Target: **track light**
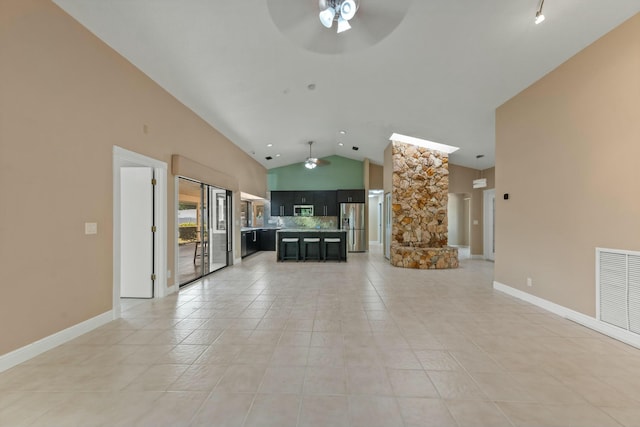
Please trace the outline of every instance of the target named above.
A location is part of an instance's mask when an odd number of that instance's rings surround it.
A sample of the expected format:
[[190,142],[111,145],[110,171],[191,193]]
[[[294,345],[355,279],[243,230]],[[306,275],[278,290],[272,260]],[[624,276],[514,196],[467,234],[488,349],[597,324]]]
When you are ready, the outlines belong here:
[[538,10],[536,12],[535,19],[535,23],[536,25],[542,23],[545,19],[545,17],[543,13],[542,12],[544,1],[545,0],[541,0],[540,6]]

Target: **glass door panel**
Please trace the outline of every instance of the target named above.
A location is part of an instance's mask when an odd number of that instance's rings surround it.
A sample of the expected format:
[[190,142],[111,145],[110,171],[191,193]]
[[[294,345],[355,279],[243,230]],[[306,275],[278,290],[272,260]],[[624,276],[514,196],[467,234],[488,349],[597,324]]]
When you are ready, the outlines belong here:
[[229,203],[231,192],[184,178],[180,178],[179,182],[178,219],[177,217],[179,239],[178,244],[178,270],[179,284],[183,285],[198,279],[206,275],[229,265],[228,256],[230,249]]
[[204,276],[210,272],[209,263],[210,265],[209,259],[210,247],[209,243],[210,235],[209,225],[210,221],[209,202],[209,186],[201,183],[201,211],[200,215],[201,221],[199,225],[199,231],[201,246],[201,251],[197,253],[199,266],[200,266],[200,276]]
[[201,264],[198,256],[202,252],[199,228],[201,212],[201,184],[187,179],[179,178],[178,201],[178,214],[177,218],[178,234],[178,276],[180,285],[196,279],[201,276]]
[[226,191],[213,187],[209,187],[209,198],[211,208],[209,212],[210,216],[209,229],[210,243],[209,259],[210,267],[210,271],[214,271],[227,266],[226,247],[227,249],[227,220],[226,197]]

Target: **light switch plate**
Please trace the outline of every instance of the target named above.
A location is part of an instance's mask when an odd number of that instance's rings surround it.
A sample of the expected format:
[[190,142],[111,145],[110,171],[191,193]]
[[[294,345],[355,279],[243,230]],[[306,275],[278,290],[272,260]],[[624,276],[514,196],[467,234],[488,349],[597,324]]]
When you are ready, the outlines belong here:
[[97,223],[85,223],[85,234],[88,235],[93,235],[97,234]]

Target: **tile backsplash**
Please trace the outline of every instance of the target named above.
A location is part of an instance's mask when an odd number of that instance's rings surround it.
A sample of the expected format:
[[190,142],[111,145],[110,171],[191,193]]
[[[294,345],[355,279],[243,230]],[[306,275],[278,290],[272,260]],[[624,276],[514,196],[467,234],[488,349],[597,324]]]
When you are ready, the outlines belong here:
[[270,202],[266,200],[264,208],[264,222],[265,226],[289,228],[327,229],[334,229],[338,228],[338,217],[334,216],[295,217],[291,216],[270,216]]

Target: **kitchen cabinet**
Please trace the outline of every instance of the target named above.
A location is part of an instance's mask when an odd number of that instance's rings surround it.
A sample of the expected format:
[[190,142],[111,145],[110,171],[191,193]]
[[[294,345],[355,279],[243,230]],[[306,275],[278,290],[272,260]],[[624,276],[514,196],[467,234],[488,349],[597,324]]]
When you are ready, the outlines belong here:
[[296,192],[290,191],[271,191],[271,216],[293,216],[294,194]]
[[260,250],[263,251],[276,251],[276,229],[264,229],[259,232]]
[[241,257],[243,257],[247,256],[247,239],[248,233],[243,231],[242,233],[241,231]]
[[364,203],[365,199],[364,190],[344,190],[334,191],[329,190],[325,191],[271,191],[271,216],[294,216],[294,205],[314,205],[314,216],[338,216],[338,203]]
[[336,191],[316,191],[314,197],[314,216],[338,216],[338,211],[337,198]]
[[357,190],[337,190],[337,203],[365,203],[365,190],[355,189]]
[[258,229],[256,230],[241,231],[241,256],[245,257],[259,251],[260,249],[260,231],[262,231]]
[[315,193],[319,193],[316,191],[295,191],[294,196],[293,205],[310,205],[314,204]]

